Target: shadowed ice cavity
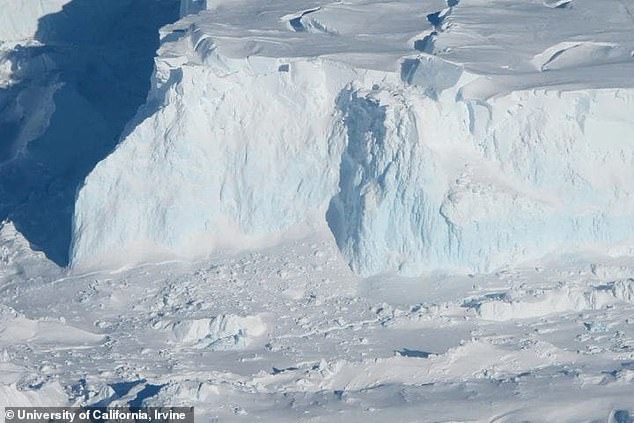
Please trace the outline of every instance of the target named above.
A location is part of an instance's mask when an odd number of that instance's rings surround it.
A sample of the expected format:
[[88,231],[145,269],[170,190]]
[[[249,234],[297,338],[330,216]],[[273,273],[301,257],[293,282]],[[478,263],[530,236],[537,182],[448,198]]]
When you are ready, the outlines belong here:
[[386,171],[377,162],[384,144],[386,136],[386,129],[384,124],[386,119],[386,108],[373,99],[361,97],[351,90],[344,90],[338,97],[336,101],[337,108],[344,113],[344,119],[347,130],[347,146],[342,156],[340,166],[339,184],[340,192],[331,200],[326,216],[328,225],[335,237],[338,247],[350,257],[360,254],[363,247],[361,244],[362,240],[359,234],[363,232],[363,221],[364,213],[361,200],[364,188],[371,181],[375,180],[383,189]]
[[39,20],[36,38],[43,46],[16,48],[11,57],[14,74],[19,82],[7,89],[0,89],[0,220],[11,219],[32,245],[60,265],[67,265],[76,190],[88,173],[113,149],[125,127],[145,100],[150,84],[154,56],[159,44],[159,27],[178,19],[180,0],[72,0],[60,12],[44,16]]

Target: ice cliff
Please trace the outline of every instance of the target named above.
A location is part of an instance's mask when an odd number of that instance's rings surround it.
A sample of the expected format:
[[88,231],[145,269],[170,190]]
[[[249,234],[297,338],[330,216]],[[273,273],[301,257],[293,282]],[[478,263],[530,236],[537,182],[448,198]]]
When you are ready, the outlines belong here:
[[[150,94],[119,146],[88,175],[76,198],[71,263],[78,267],[103,267],[176,257],[199,257],[221,249],[256,247],[328,227],[352,269],[362,276],[393,271],[412,275],[439,268],[479,271],[551,253],[597,247],[620,247],[625,254],[634,238],[634,71],[634,32],[622,30],[634,25],[626,5],[616,0],[579,0],[556,7],[539,1],[491,0],[424,0],[327,2],[323,1],[187,1],[181,3],[182,20],[163,28]],[[604,6],[623,10],[607,18],[600,15]]]
[[0,147],[0,221],[10,220],[34,249],[43,251],[49,259],[62,266],[67,266],[76,191],[93,167],[112,151],[125,127],[135,115],[138,108],[145,103],[153,69],[155,51],[159,45],[159,28],[178,19],[179,0],[0,0]]

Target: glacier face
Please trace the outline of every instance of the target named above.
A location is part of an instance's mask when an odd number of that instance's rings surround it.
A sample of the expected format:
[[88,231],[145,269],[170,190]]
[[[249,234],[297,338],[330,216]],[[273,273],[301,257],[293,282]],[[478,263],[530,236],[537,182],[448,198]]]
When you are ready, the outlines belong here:
[[[211,249],[260,245],[273,235],[297,224],[311,223],[306,219],[311,213],[323,216],[325,200],[335,191],[338,171],[330,158],[337,155],[338,144],[331,142],[323,131],[329,124],[331,109],[321,96],[312,94],[332,91],[337,82],[329,80],[327,67],[317,63],[293,63],[294,75],[278,71],[276,62],[273,73],[254,74],[248,83],[238,74],[217,74],[217,70],[204,67],[185,67],[168,70],[169,77],[157,91],[162,93],[156,101],[161,111],[146,118],[113,154],[89,175],[78,196],[75,217],[75,241],[71,260],[80,263],[95,256],[115,261],[146,258],[148,254],[186,257],[203,254]],[[295,119],[283,122],[283,128],[270,123],[293,114]],[[99,237],[94,237],[95,224],[105,229]],[[148,181],[153,188],[148,193]]]
[[[595,92],[547,93],[518,92],[483,104],[474,102],[455,103],[444,110],[419,98],[378,100],[372,92],[361,99],[355,98],[346,111],[348,131],[347,148],[341,163],[340,192],[333,201],[329,220],[340,247],[358,273],[370,274],[397,269],[409,275],[439,267],[457,267],[469,271],[484,271],[523,259],[538,257],[549,251],[564,251],[595,244],[612,245],[631,240],[634,228],[631,217],[632,191],[628,182],[634,175],[631,170],[634,154],[632,144],[634,91],[599,91]],[[382,106],[386,109],[371,126],[363,126],[365,118]]]
[[[361,276],[393,271],[412,275],[439,268],[480,271],[557,251],[599,246],[628,246],[634,235],[632,190],[634,150],[634,92],[629,75],[634,69],[634,36],[616,29],[600,31],[601,21],[581,29],[578,24],[599,11],[590,0],[577,0],[574,8],[553,9],[535,1],[505,9],[509,0],[445,4],[441,1],[355,2],[346,5],[321,1],[242,2],[182,2],[181,14],[199,11],[164,29],[150,96],[134,122],[132,131],[111,155],[95,167],[76,196],[71,262],[78,267],[103,267],[173,257],[196,257],[227,248],[247,248],[274,243],[279,238],[329,227],[351,267]],[[499,37],[490,6],[522,27],[518,34]],[[536,38],[537,28],[545,22],[556,23],[562,29]],[[487,40],[471,49],[472,39]],[[527,47],[526,38],[532,34],[536,42]],[[486,51],[508,51],[502,55]]]
[[89,0],[1,0],[0,5],[3,11],[0,21],[0,220],[9,219],[33,246],[57,264],[64,266],[68,264],[73,212],[77,188],[94,166],[112,151],[126,125],[145,101],[150,84],[154,54],[159,45],[159,27],[178,19],[179,0],[113,0],[96,2]]

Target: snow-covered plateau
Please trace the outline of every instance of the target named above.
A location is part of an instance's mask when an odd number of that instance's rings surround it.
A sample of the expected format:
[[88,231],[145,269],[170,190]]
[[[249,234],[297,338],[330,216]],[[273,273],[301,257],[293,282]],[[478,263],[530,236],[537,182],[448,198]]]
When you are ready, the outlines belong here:
[[194,406],[198,422],[634,423],[634,1],[621,0],[0,0],[0,408],[8,406]]
[[[105,268],[170,258],[203,257],[217,250],[262,247],[286,238],[329,228],[353,270],[363,276],[395,271],[409,276],[440,268],[472,272],[485,271],[562,250],[618,247],[618,252],[629,252],[634,240],[634,78],[634,25],[626,2],[583,0],[557,7],[537,1],[475,0],[460,3],[431,0],[324,2],[263,1],[183,2],[182,11],[203,10],[163,28],[151,91],[146,103],[116,150],[94,168],[79,191],[75,208],[71,260],[76,268]],[[604,19],[605,10],[616,10]]]

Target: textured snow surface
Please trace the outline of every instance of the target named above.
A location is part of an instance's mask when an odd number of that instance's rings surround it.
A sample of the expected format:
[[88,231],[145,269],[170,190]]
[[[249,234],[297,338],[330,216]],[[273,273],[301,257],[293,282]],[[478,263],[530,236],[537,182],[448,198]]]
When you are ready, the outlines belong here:
[[634,23],[628,2],[580,0],[564,4],[509,0],[456,2],[400,0],[388,3],[373,1],[339,3],[278,1],[182,2],[181,13],[200,11],[164,28],[150,98],[135,120],[134,130],[87,177],[76,201],[71,261],[78,268],[107,267],[177,257],[197,258],[227,248],[243,249],[273,244],[283,238],[329,229],[352,268],[362,276],[394,271],[412,275],[439,268],[484,271],[561,250],[616,247],[619,254],[627,253],[634,236],[632,184],[634,155]]
[[166,330],[171,334],[170,341],[177,345],[183,345],[193,348],[205,348],[213,350],[227,350],[244,348],[254,337],[262,336],[266,331],[266,325],[262,320],[262,316],[249,316],[245,317],[230,315],[221,315],[211,318],[205,318],[189,320],[179,320],[172,322],[158,322],[153,326],[159,330]]
[[[179,3],[169,0],[0,0],[0,363],[0,405],[195,406],[197,422],[334,422],[631,423],[634,419],[634,286],[632,177],[634,129],[634,22],[630,0],[295,1],[187,0],[180,2],[180,21],[163,29],[151,90],[143,107],[159,26],[178,19]],[[70,215],[74,214],[72,269],[66,265]],[[119,147],[93,169],[122,136]],[[89,173],[74,205],[75,189]],[[89,268],[123,266],[114,272]]]
[[[195,406],[197,420],[225,422],[445,422],[618,423],[631,421],[634,374],[634,261],[630,258],[612,258],[602,255],[559,257],[493,273],[468,276],[439,275],[407,279],[379,276],[364,280],[354,276],[329,236],[297,240],[254,252],[217,256],[211,261],[155,263],[120,272],[71,273],[51,265],[46,258],[25,248],[9,222],[0,230],[0,240],[12,259],[1,266],[0,288],[0,404],[25,405],[162,406]],[[28,264],[30,276],[16,272]]]

